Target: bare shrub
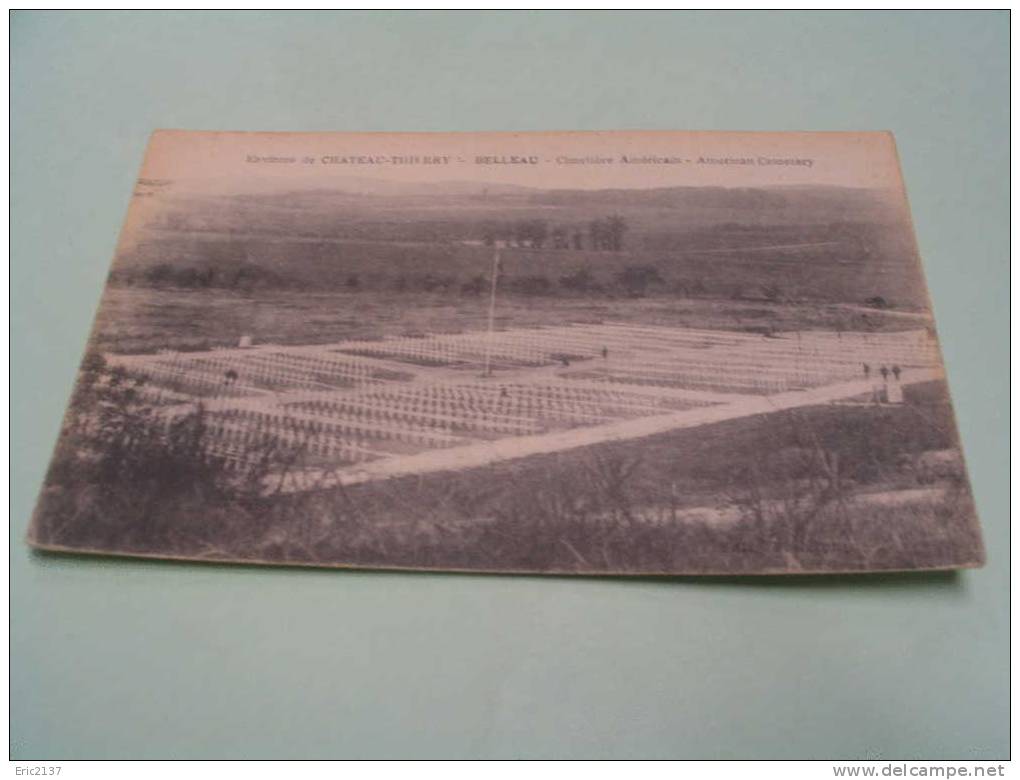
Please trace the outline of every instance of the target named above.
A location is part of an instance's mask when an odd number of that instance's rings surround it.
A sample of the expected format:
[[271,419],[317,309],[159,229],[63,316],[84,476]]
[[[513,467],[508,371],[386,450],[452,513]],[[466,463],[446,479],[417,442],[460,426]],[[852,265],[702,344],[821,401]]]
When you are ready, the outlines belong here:
[[99,355],[87,356],[60,434],[55,456],[45,481],[35,539],[43,543],[126,550],[156,550],[169,554],[188,551],[224,534],[228,516],[243,514],[245,518],[232,517],[233,532],[252,519],[248,509],[261,500],[268,474],[289,461],[277,446],[259,444],[249,448],[239,466],[216,454],[207,413],[201,403],[158,413],[143,397],[144,381],[119,370],[109,370]]

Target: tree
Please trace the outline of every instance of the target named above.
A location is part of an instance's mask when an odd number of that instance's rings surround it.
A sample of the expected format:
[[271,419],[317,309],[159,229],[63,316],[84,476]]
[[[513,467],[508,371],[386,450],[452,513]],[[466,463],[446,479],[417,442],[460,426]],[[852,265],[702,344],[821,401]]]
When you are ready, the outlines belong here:
[[476,296],[481,294],[486,288],[486,279],[481,275],[477,275],[468,281],[462,284],[461,289],[461,293],[465,295],[472,295]]
[[586,267],[581,267],[572,273],[561,276],[559,280],[560,285],[563,289],[580,292],[587,292],[598,288],[598,284],[592,272]]
[[607,249],[618,252],[623,249],[623,239],[628,227],[625,219],[618,214],[614,214],[606,219],[604,229],[606,236]]
[[552,288],[552,284],[547,277],[540,275],[531,275],[515,279],[511,282],[511,286],[514,291],[526,295],[544,295],[549,293]]
[[608,217],[592,220],[589,224],[589,239],[591,249],[598,251],[621,251],[623,247],[623,239],[628,227],[625,219],[617,213]]
[[606,248],[606,232],[604,220],[600,218],[589,222],[588,230],[589,234],[589,244],[591,249],[595,251],[600,251]]
[[528,231],[527,222],[523,220],[519,220],[514,223],[512,231],[512,238],[514,245],[520,247],[526,245],[528,238]]
[[530,240],[532,248],[538,249],[542,248],[549,235],[549,229],[547,221],[542,219],[531,220],[530,233]]
[[172,281],[176,271],[175,267],[169,263],[160,263],[146,271],[146,278],[149,283],[153,285],[159,285],[168,283]]
[[653,285],[660,285],[665,282],[655,267],[646,265],[630,265],[616,275],[615,279],[620,286],[624,288],[627,293],[633,297],[641,297],[645,295],[649,287]]
[[558,250],[569,249],[569,240],[566,228],[561,226],[552,230],[550,235],[553,243],[553,248]]
[[514,242],[517,246],[541,249],[549,236],[549,229],[547,221],[542,219],[532,219],[530,220],[519,220],[514,223],[513,234]]

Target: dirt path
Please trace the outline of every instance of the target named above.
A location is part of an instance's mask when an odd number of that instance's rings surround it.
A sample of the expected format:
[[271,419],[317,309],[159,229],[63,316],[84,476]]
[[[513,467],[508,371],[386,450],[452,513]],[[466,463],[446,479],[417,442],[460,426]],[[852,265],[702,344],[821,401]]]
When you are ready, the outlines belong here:
[[[871,392],[872,384],[869,380],[856,380],[805,390],[790,391],[769,396],[741,396],[733,402],[561,432],[507,438],[374,461],[329,474],[319,471],[308,471],[292,475],[286,487],[292,491],[329,486],[333,484],[353,485],[386,478],[474,468],[508,460],[561,451],[607,442],[634,439],[678,429],[691,428],[756,415],[831,402]],[[904,385],[939,379],[940,373],[934,370],[914,370]]]
[[833,304],[833,307],[845,310],[884,317],[905,319],[930,325],[934,322],[930,313],[920,312],[904,311],[893,309],[883,309],[875,308],[854,304]]
[[[947,494],[947,488],[943,486],[912,488],[871,493],[860,493],[847,496],[847,503],[857,507],[880,507],[884,509],[895,507],[930,505],[944,500]],[[677,509],[671,521],[666,522],[693,523],[720,526],[731,525],[741,520],[741,511],[737,506],[702,506]],[[769,502],[769,507],[780,511],[783,507],[777,502]]]

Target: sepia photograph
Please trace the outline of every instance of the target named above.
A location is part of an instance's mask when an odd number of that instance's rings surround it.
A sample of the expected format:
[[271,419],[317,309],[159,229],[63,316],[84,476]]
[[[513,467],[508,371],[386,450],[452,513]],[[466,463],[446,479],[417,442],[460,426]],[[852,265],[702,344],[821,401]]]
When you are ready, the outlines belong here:
[[699,133],[663,132],[364,134],[155,132],[151,139],[29,534],[29,543],[44,550],[213,561],[365,568],[615,575],[824,573],[958,568],[982,565],[984,553],[893,138],[887,133]]

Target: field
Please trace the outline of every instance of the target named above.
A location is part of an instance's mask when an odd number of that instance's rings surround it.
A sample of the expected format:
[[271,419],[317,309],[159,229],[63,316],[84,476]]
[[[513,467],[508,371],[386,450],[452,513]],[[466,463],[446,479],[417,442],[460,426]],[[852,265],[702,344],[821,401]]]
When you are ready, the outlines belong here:
[[124,245],[111,274],[32,530],[41,547],[176,557],[309,564],[512,571],[612,573],[823,571],[938,567],[979,562],[983,556],[913,242],[899,206],[884,194],[836,188],[690,189],[585,192],[458,188],[442,192],[304,192],[173,201]]
[[[972,507],[932,338],[926,329],[869,332],[803,331],[770,334],[605,322],[460,333],[345,340],[312,345],[278,345],[107,355],[97,378],[102,405],[119,407],[97,417],[120,436],[171,442],[171,457],[119,453],[89,479],[96,487],[83,494],[58,457],[41,507],[37,541],[46,545],[238,560],[533,571],[716,572],[897,568],[949,565],[962,553],[978,559]],[[170,500],[165,483],[176,472],[189,497]]]
[[290,470],[284,483],[289,490],[336,481],[346,484],[402,474],[470,467],[498,460],[568,448],[794,406],[867,394],[883,369],[896,385],[930,379],[938,367],[936,346],[925,330],[869,334],[816,331],[772,336],[700,329],[603,323],[340,342],[302,347],[271,346],[109,357],[109,363],[140,383],[141,395],[167,415],[187,413],[195,401],[202,400],[215,445],[210,450],[233,464],[244,460],[254,444],[298,448],[304,457],[302,468]]
[[[104,293],[89,347],[102,352],[141,353],[170,348],[187,351],[236,346],[243,335],[250,335],[254,342],[292,345],[327,343],[344,339],[366,339],[485,329],[488,303],[484,297],[465,298],[438,293],[382,292],[366,293],[271,290],[239,291],[108,287]],[[733,330],[762,333],[818,329],[869,332],[931,326],[927,315],[838,303],[742,301],[651,296],[642,298],[573,297],[540,299],[501,293],[495,323],[498,328],[549,326],[567,322],[590,323],[613,321],[637,324]]]
[[491,191],[477,187],[462,192],[400,193],[311,192],[172,200],[161,214],[140,230],[117,256],[111,281],[118,285],[230,289],[441,293],[453,302],[483,293],[495,246],[502,249],[503,289],[538,297],[644,297],[863,303],[879,297],[887,305],[916,310],[927,306],[916,250],[902,204],[884,192],[838,188],[776,188],[753,190],[710,188],[591,192],[530,190]]

